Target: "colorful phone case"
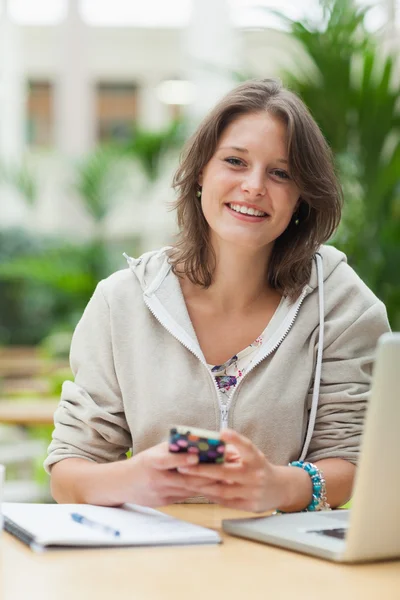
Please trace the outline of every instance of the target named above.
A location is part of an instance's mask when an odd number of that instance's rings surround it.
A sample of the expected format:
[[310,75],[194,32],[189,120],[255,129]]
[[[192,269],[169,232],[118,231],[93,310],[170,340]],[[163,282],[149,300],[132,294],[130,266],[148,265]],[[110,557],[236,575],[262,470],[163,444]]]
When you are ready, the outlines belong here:
[[170,429],[169,451],[173,453],[190,453],[199,455],[199,463],[208,463],[219,464],[224,462],[225,442],[220,439],[218,432],[183,426],[179,426]]

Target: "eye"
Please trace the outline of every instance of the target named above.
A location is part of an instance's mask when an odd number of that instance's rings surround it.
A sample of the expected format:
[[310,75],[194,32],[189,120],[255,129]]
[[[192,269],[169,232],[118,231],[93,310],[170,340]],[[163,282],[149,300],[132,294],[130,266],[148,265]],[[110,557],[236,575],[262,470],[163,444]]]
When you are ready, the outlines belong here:
[[283,180],[290,180],[290,176],[289,175],[286,171],[279,169],[274,169],[273,171],[272,169],[272,174],[277,177]]
[[229,158],[224,159],[224,161],[233,166],[243,166],[244,164],[244,163],[241,159],[233,157],[229,157]]

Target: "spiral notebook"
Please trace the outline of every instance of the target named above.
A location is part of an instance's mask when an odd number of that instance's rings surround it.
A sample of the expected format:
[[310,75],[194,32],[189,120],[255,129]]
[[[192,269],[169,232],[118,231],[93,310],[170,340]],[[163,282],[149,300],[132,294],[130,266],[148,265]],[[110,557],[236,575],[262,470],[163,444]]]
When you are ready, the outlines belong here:
[[36,551],[59,548],[76,547],[107,547],[210,544],[220,543],[221,539],[216,531],[180,520],[153,509],[136,505],[126,504],[119,508],[77,504],[45,504],[3,503],[4,529],[18,538]]

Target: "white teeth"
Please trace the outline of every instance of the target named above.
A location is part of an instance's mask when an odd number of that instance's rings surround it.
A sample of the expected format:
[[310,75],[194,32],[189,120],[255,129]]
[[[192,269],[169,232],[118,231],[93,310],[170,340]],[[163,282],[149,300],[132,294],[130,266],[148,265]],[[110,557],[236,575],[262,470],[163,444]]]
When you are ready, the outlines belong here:
[[255,209],[250,207],[246,207],[242,205],[231,204],[227,205],[233,210],[240,213],[255,216],[267,216],[266,212],[259,211]]

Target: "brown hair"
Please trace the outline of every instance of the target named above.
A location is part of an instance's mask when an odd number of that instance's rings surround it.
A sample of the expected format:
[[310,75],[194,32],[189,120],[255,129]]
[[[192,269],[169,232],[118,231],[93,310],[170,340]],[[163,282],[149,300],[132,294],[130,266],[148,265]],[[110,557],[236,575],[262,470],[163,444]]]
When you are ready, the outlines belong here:
[[[265,111],[283,120],[287,127],[288,158],[290,174],[300,191],[300,202],[296,214],[284,232],[275,240],[266,276],[269,284],[284,295],[294,300],[309,280],[313,257],[319,246],[330,238],[340,222],[342,203],[342,190],[334,170],[332,153],[319,128],[301,99],[292,92],[284,88],[279,81],[271,79],[247,81],[229,92],[206,117],[186,145],[182,154],[180,166],[174,176],[173,187],[179,193],[175,205],[179,229],[178,239],[170,256],[173,271],[178,275],[184,273],[192,283],[207,287],[211,286],[215,264],[215,256],[210,243],[209,228],[196,193],[199,189],[198,179],[201,171],[214,154],[219,140],[226,127],[241,115]],[[295,219],[299,219],[299,224],[295,225]]]

